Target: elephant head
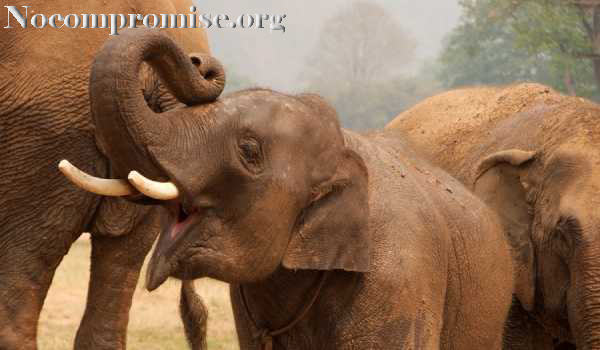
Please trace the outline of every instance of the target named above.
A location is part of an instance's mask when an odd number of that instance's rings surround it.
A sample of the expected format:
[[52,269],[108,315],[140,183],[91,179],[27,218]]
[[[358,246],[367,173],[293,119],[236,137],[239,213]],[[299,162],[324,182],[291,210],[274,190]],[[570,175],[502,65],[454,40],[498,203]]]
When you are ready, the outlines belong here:
[[[476,193],[499,212],[512,243],[517,252],[518,270],[517,296],[523,307],[534,314],[557,337],[577,343],[578,348],[588,349],[600,347],[600,325],[597,321],[600,316],[600,183],[600,157],[592,151],[596,149],[589,138],[570,138],[569,142],[547,146],[535,151],[509,149],[490,155],[480,163],[474,188]],[[569,333],[576,339],[564,339]],[[560,325],[568,325],[570,330]]]
[[[139,192],[165,206],[169,213],[148,268],[147,289],[155,289],[170,276],[189,279],[207,276],[231,283],[244,283],[263,279],[282,266],[293,269],[368,271],[370,262],[370,241],[368,235],[368,173],[362,158],[347,146],[334,110],[315,95],[290,96],[263,89],[256,89],[235,93],[211,103],[221,91],[213,86],[220,81],[220,71],[202,78],[169,38],[157,32],[136,29],[111,40],[98,56],[91,82],[92,102],[101,147],[115,160],[115,175],[123,176],[132,169],[127,180],[112,180],[123,190],[112,193],[118,195]],[[146,60],[154,65],[174,94],[189,106],[157,115],[145,107],[143,96],[135,84],[139,62]]]
[[148,289],[154,289],[170,275],[185,279],[207,276],[232,283],[254,282],[265,278],[280,266],[295,269],[366,271],[369,266],[369,241],[367,235],[367,172],[361,157],[346,146],[334,111],[315,95],[288,96],[267,90],[251,90],[234,94],[210,106],[203,114],[207,118],[201,123],[179,131],[193,134],[182,157],[164,165],[180,193],[177,200],[167,204],[172,214],[159,239],[149,267]]

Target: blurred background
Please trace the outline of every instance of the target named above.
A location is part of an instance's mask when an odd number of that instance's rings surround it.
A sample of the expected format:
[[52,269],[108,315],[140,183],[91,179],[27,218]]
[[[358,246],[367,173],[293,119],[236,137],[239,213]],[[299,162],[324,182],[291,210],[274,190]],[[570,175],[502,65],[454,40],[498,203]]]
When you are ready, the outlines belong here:
[[352,1],[346,0],[306,1],[284,0],[253,0],[245,1],[195,0],[199,12],[215,15],[221,13],[228,14],[234,21],[239,14],[248,13],[287,14],[282,23],[286,26],[286,33],[279,35],[271,34],[265,29],[207,29],[214,54],[225,63],[228,75],[228,91],[253,86],[267,87],[288,92],[316,92],[327,98],[337,109],[344,126],[356,129],[380,128],[396,114],[425,97],[440,90],[430,66],[442,51],[444,37],[458,24],[461,6],[454,0],[372,0]]
[[213,51],[226,65],[229,76],[228,91],[254,86],[267,87],[292,93],[307,91],[321,93],[336,107],[344,126],[355,129],[380,128],[400,112],[426,97],[451,88],[477,84],[505,84],[517,81],[535,81],[547,84],[565,93],[599,100],[600,62],[600,13],[594,13],[600,1],[596,0],[349,0],[228,0],[197,0],[198,13],[227,14],[232,17],[245,13],[285,14],[286,34],[272,36],[267,29],[208,29]]
[[[427,97],[448,89],[477,84],[508,84],[517,81],[538,81],[566,93],[600,101],[600,0],[302,0],[196,0],[197,13],[228,14],[233,21],[241,14],[287,14],[283,22],[287,31],[281,35],[270,34],[268,29],[207,29],[213,52],[227,67],[229,91],[258,86],[294,93],[317,92],[329,100],[336,108],[344,127],[362,130],[382,127],[400,112]],[[89,238],[85,234],[73,247],[57,271],[42,314],[39,333],[40,349],[70,349],[84,306],[89,272]],[[177,309],[179,282],[169,281],[153,293],[146,292],[141,281],[133,302],[128,339],[130,349],[186,349]],[[237,345],[226,284],[202,279],[196,283],[209,308],[209,349],[236,349]]]

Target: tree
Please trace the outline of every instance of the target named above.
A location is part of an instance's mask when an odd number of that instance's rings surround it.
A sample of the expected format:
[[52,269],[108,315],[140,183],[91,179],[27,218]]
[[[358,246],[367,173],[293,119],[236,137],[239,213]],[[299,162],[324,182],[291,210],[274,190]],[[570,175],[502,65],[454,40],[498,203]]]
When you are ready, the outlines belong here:
[[463,16],[461,22],[446,38],[445,46],[439,60],[438,78],[448,87],[482,84],[504,84],[520,80],[533,80],[548,83],[553,80],[544,63],[545,57],[541,55],[536,55],[518,48],[514,44],[516,35],[510,26],[503,23],[486,22],[484,26],[471,14]]
[[396,88],[400,79],[402,70],[413,58],[416,44],[412,38],[393,17],[388,14],[379,5],[363,1],[355,1],[327,21],[321,30],[322,34],[312,54],[307,61],[307,68],[301,78],[308,90],[318,92],[328,99],[336,108],[344,126],[356,128],[380,127],[401,110],[389,111],[391,105],[397,106],[397,98],[393,99],[394,92],[388,89]]
[[315,53],[309,60],[309,79],[320,81],[330,78],[337,79],[341,77],[352,82],[369,82],[381,79],[383,75],[396,75],[406,63],[413,59],[414,52],[416,45],[411,36],[379,5],[363,1],[356,1],[325,22]]
[[[596,11],[595,7],[568,0],[464,0],[460,2],[463,9],[463,16],[460,24],[449,36],[440,60],[442,66],[438,77],[449,87],[478,83],[506,83],[518,80],[533,80],[547,84],[569,94],[598,98],[600,79],[594,79],[594,66],[589,58],[594,56],[591,37],[584,28],[595,23],[591,12]],[[600,20],[597,24],[600,31]]]
[[516,45],[532,53],[544,54],[551,58],[550,63],[553,69],[563,75],[565,90],[573,94],[577,92],[582,95],[593,95],[597,97],[600,90],[600,39],[600,3],[588,0],[522,0],[514,3],[513,8],[500,14],[505,16],[509,15],[512,19],[512,27],[517,34]]

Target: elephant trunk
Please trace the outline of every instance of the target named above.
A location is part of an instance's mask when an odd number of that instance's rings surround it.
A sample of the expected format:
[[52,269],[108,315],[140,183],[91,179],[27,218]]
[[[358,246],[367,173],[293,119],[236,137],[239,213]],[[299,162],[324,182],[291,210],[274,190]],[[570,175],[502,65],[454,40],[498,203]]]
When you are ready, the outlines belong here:
[[139,73],[143,62],[147,62],[159,75],[164,83],[177,99],[188,106],[211,102],[219,96],[225,86],[225,77],[223,68],[217,60],[209,56],[194,56],[196,62],[192,62],[167,34],[149,28],[137,28],[123,31],[119,36],[108,39],[97,55],[93,64],[90,80],[90,93],[91,109],[95,125],[98,145],[109,158],[117,176],[124,177],[133,169],[150,176],[157,177],[165,176],[157,167],[152,153],[148,147],[167,144],[169,131],[174,129],[177,118],[169,118],[177,110],[158,115],[149,108],[143,96]]
[[[578,247],[575,252],[574,260],[576,264],[572,270],[572,292],[569,296],[569,318],[578,349],[600,349],[600,240],[594,239],[580,242]],[[600,234],[600,225],[596,226],[595,235]],[[583,232],[583,237],[586,237],[587,232]]]

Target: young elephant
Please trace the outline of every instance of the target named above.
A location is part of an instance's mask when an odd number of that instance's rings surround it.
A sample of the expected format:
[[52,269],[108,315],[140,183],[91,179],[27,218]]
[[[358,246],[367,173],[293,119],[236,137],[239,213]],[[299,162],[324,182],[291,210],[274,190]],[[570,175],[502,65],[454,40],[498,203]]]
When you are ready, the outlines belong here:
[[[512,266],[508,246],[493,214],[453,178],[419,160],[401,141],[385,132],[363,135],[341,129],[334,110],[316,95],[292,96],[261,89],[238,92],[212,103],[183,108],[158,115],[146,107],[134,77],[142,59],[171,70],[158,70],[175,95],[202,102],[203,96],[186,74],[193,68],[182,51],[165,35],[138,29],[111,39],[97,58],[92,74],[91,93],[104,99],[92,104],[108,149],[121,157],[122,170],[135,163],[145,175],[168,182],[154,182],[133,171],[129,174],[133,199],[165,205],[169,213],[148,268],[147,289],[156,289],[170,276],[186,279],[212,277],[229,283],[241,349],[499,349],[512,291]],[[105,64],[115,52],[126,52],[131,58],[130,65]],[[160,46],[161,56],[148,53]],[[133,186],[146,196],[136,195]],[[114,180],[118,187],[126,182]]]
[[398,116],[386,129],[400,131],[400,137],[410,140],[434,162],[466,184],[499,213],[517,255],[517,302],[511,311],[506,340],[506,349],[553,349],[556,343],[563,343],[559,349],[600,349],[600,210],[600,109],[598,105],[580,98],[564,96],[543,85],[535,84],[520,84],[502,88],[471,88],[452,91],[431,98]]

